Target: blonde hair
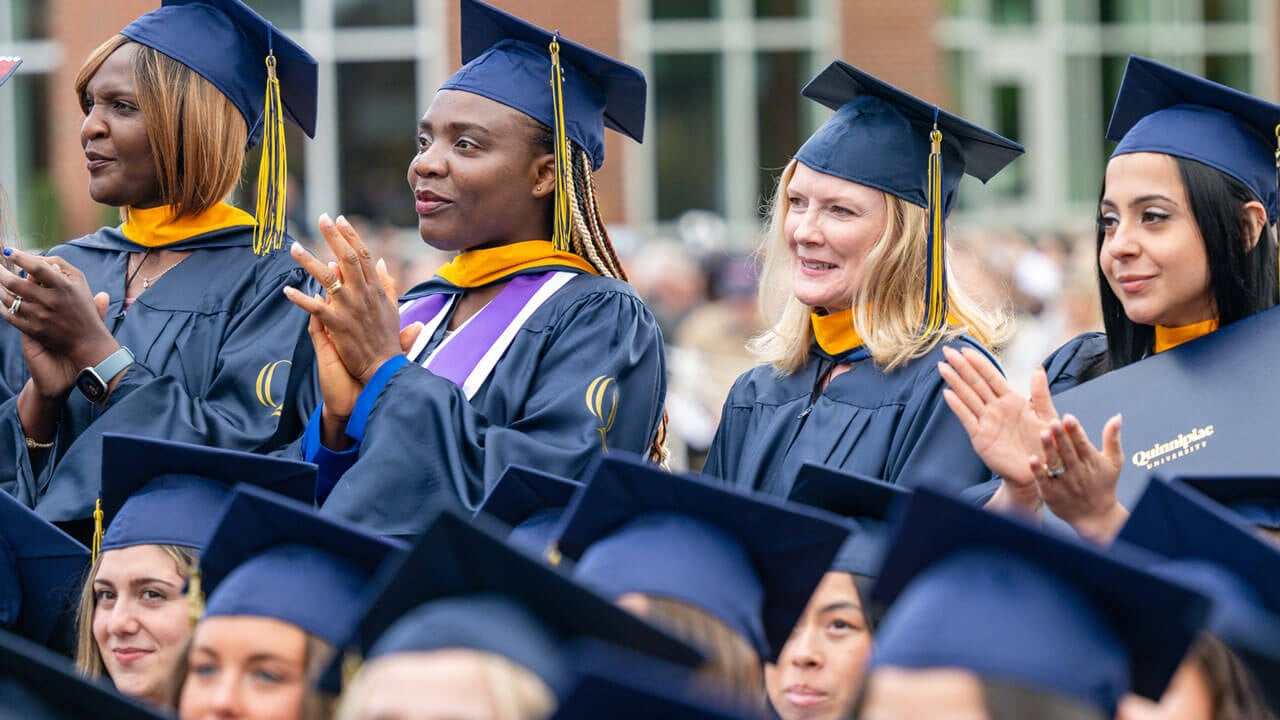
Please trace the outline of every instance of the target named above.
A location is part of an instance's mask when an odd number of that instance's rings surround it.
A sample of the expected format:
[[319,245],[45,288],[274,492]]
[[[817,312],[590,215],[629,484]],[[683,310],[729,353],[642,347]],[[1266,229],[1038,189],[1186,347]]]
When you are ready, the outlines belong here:
[[[304,675],[307,686],[304,696],[300,720],[329,720],[333,718],[336,699],[330,694],[315,687],[316,683],[327,668],[334,651],[333,645],[318,636],[304,632],[305,639],[304,652]],[[185,681],[189,671],[191,644],[192,640],[188,640],[187,645],[181,653],[169,681],[165,708],[175,712],[179,705]]]
[[[467,651],[476,663],[491,697],[498,720],[545,720],[556,710],[556,699],[545,683],[529,670],[500,655],[481,651]],[[368,668],[377,664],[377,658],[360,669],[339,699],[334,720],[359,720],[369,700]]]
[[[173,207],[176,218],[193,217],[210,209],[224,200],[239,182],[244,158],[248,127],[242,114],[225,94],[189,67],[147,46],[138,45],[133,71],[139,109],[143,115],[163,203]],[[74,87],[82,110],[88,114],[87,85],[112,53],[133,41],[122,35],[115,35],[89,54],[77,75]]]
[[748,641],[715,616],[699,608],[675,599],[645,594],[649,610],[645,619],[667,630],[680,639],[700,649],[709,658],[696,673],[697,679],[711,681],[696,683],[699,690],[737,706],[759,708],[764,699],[761,659]]
[[[851,290],[854,326],[876,364],[888,372],[930,352],[938,343],[967,333],[989,350],[1001,345],[1009,335],[1008,315],[983,309],[961,290],[947,265],[947,311],[952,321],[940,331],[921,336],[919,332],[923,319],[927,266],[927,211],[886,192],[886,226],[862,265],[860,286]],[[809,316],[815,309],[798,301],[792,291],[791,253],[785,233],[789,185],[798,161],[793,159],[782,172],[772,203],[768,228],[761,250],[763,261],[759,298],[761,312],[771,329],[752,339],[747,346],[757,359],[774,367],[780,375],[792,374],[806,365],[813,336]]]
[[[75,662],[76,669],[82,676],[93,679],[99,678],[106,673],[106,668],[99,648],[93,634],[93,624],[96,601],[94,589],[94,581],[101,565],[103,553],[97,559],[90,568],[82,585],[76,617],[76,636],[77,640]],[[157,544],[174,562],[179,575],[185,580],[189,579],[196,566],[197,560],[196,551],[192,548],[175,545]]]

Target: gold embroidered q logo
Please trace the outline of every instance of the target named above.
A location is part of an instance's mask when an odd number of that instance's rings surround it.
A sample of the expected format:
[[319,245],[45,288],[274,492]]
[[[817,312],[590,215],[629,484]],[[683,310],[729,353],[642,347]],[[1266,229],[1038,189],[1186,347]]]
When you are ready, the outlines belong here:
[[278,360],[265,364],[258,374],[255,387],[257,398],[262,405],[272,409],[271,416],[278,417],[282,415],[283,398],[277,403],[272,390],[273,382],[276,371],[281,366],[291,366],[291,360]]
[[616,380],[612,377],[602,375],[593,380],[586,391],[585,399],[588,410],[602,424],[597,430],[601,434],[602,450],[607,451],[606,437],[614,423],[619,402],[619,396]]

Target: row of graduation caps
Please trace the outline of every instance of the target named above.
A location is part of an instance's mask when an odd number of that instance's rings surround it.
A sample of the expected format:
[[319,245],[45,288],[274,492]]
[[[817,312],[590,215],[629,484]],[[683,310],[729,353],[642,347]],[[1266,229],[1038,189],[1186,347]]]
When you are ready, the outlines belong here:
[[[108,435],[104,440],[101,551],[161,542],[197,548],[204,616],[245,615],[282,619],[343,648],[319,684],[323,690],[341,690],[343,658],[465,647],[501,655],[533,672],[563,696],[559,718],[604,707],[649,712],[658,706],[687,717],[731,717],[741,713],[676,693],[683,672],[703,660],[701,652],[630,615],[610,600],[633,590],[682,600],[722,618],[766,659],[776,659],[810,593],[828,569],[877,578],[870,604],[888,611],[877,633],[873,666],[960,667],[1113,712],[1123,691],[1158,699],[1197,633],[1206,628],[1235,650],[1273,694],[1280,690],[1280,644],[1265,632],[1280,612],[1279,550],[1252,532],[1250,522],[1274,523],[1280,482],[1207,477],[1196,483],[1250,514],[1241,516],[1185,483],[1152,482],[1114,546],[1101,550],[925,490],[912,491],[807,465],[788,500],[728,488],[713,479],[669,473],[638,459],[615,454],[600,458],[581,483],[514,466],[507,470],[478,514],[467,518],[448,502],[425,510],[423,533],[408,545],[322,515],[306,503],[315,488],[315,468],[306,463],[158,440]],[[0,494],[0,616],[0,691],[69,711],[91,708],[104,717],[146,716],[147,710],[76,675],[64,659],[39,645],[54,642],[90,562],[90,551],[9,497]],[[1259,516],[1260,499],[1270,494],[1270,510]]]

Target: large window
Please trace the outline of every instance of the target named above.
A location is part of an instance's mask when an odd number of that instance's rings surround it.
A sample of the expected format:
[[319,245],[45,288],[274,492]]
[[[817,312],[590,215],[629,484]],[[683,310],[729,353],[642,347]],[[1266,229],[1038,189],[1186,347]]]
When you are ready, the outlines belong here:
[[1273,98],[1276,85],[1276,9],[1272,0],[946,0],[946,15],[936,34],[949,60],[949,76],[960,113],[1008,134],[1028,147],[1028,154],[1017,162],[1011,180],[996,179],[993,186],[962,194],[961,214],[981,208],[984,221],[1013,223],[1029,229],[1078,226],[1092,216],[1106,160],[1114,145],[1103,136],[1129,54],[1145,55],[1263,97]]
[[632,223],[649,232],[660,230],[691,210],[711,211],[727,219],[731,241],[743,245],[751,243],[777,176],[799,145],[828,114],[821,107],[800,97],[799,90],[836,53],[839,4],[838,0],[631,0],[623,3],[625,56],[645,70],[650,82],[649,119],[645,145],[627,147],[627,213]]

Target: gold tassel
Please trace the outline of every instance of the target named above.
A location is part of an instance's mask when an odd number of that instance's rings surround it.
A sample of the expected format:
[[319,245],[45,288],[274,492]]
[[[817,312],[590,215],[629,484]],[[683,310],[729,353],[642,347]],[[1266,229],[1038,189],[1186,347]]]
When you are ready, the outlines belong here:
[[570,156],[565,126],[565,114],[563,94],[563,69],[560,62],[558,34],[552,38],[549,48],[551,57],[552,71],[551,83],[552,87],[554,124],[555,185],[553,247],[559,251],[569,251],[571,228],[570,187],[571,177]]
[[282,104],[274,54],[270,50],[266,60],[267,74],[266,93],[264,105],[262,153],[258,176],[255,214],[257,219],[253,240],[253,250],[258,255],[266,255],[282,248],[286,221],[287,160]]
[[193,629],[203,615],[205,607],[205,599],[202,590],[200,569],[197,562],[192,569],[188,580],[187,595],[190,617],[190,623]]
[[363,664],[363,659],[360,652],[353,649],[348,649],[343,653],[342,668],[342,690],[344,691],[351,687]]
[[[1276,186],[1278,202],[1280,202],[1280,124],[1277,124],[1275,131],[1277,142],[1277,146],[1275,154],[1276,176],[1275,186]],[[1278,278],[1280,276],[1280,264],[1277,265]]]
[[544,557],[547,562],[554,567],[556,567],[560,565],[562,561],[562,555],[557,542],[553,542],[544,552]]
[[95,503],[95,509],[93,512],[94,530],[91,545],[91,563],[95,564],[101,552],[101,545],[104,533],[103,524],[104,514],[101,508],[101,499],[99,497]]
[[921,331],[922,336],[939,330],[946,322],[945,234],[943,206],[941,145],[943,137],[935,121],[930,137],[931,149],[928,164],[928,208],[929,218],[927,295],[924,319]]

